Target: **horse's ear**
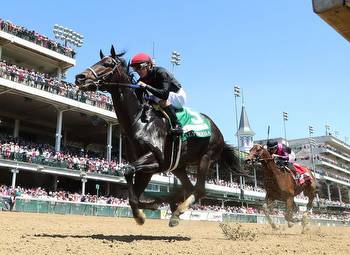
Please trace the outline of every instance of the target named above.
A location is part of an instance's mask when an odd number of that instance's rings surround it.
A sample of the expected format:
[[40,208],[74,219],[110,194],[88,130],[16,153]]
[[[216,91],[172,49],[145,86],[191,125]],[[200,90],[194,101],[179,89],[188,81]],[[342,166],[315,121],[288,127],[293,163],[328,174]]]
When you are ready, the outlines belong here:
[[116,55],[116,54],[113,44],[111,47],[111,55],[114,59]]
[[100,52],[100,57],[101,59],[104,58],[104,55],[101,49]]

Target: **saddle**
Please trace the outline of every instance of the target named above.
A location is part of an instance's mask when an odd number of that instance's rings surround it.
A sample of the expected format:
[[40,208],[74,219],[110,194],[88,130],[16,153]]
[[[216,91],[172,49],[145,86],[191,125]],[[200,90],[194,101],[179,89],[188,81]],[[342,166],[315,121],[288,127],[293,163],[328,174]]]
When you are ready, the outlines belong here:
[[290,162],[286,160],[281,158],[275,157],[274,161],[278,167],[281,171],[290,173],[295,181],[298,183],[299,178],[300,176],[293,166],[293,165],[289,163]]
[[281,171],[286,171],[290,173],[295,181],[297,185],[302,185],[308,181],[311,181],[312,179],[307,168],[300,165],[301,164],[294,163],[290,163],[286,160],[279,159],[275,159],[275,162]]
[[[202,138],[211,136],[211,126],[209,120],[203,116],[198,112],[191,109],[192,108],[184,107],[176,111],[176,115],[181,125],[183,130],[183,134],[181,136],[181,141],[185,141],[192,137],[200,137]],[[169,121],[169,127],[171,127],[171,122],[169,117],[163,109],[157,104],[152,104],[153,109],[161,113],[161,117],[163,117]]]

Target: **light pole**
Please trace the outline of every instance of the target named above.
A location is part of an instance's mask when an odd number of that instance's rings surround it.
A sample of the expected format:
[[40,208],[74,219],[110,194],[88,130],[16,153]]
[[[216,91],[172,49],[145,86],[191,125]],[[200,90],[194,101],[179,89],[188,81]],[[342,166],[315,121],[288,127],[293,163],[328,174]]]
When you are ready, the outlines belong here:
[[235,105],[235,110],[236,126],[236,131],[237,141],[237,145],[238,155],[240,152],[239,143],[238,124],[238,115],[237,108],[238,110],[237,105],[237,97],[240,97],[240,87],[237,85],[235,85],[234,88]]
[[283,112],[283,116],[284,130],[284,136],[286,144],[287,146],[288,142],[287,144],[286,131],[286,121],[288,121],[288,113],[287,112]]
[[[237,147],[239,163],[238,166],[240,171],[241,165],[240,150],[239,141],[239,137],[238,128],[239,130],[238,124],[238,120],[237,103],[237,97],[240,97],[240,87],[237,85],[235,85],[234,88],[235,107],[236,128],[237,143]],[[243,185],[243,179],[241,175],[239,180],[240,188],[240,198],[243,199],[244,197]]]
[[326,132],[326,136],[327,136],[331,133],[329,133],[331,126],[328,124],[326,124],[325,127]]
[[313,134],[315,130],[313,126],[309,125],[308,127],[309,133],[309,138],[310,152],[311,156],[310,154],[311,159],[312,169],[315,173],[314,155],[313,154],[313,147],[316,146],[316,142],[315,141],[312,137]]
[[309,125],[308,127],[309,133],[309,137],[313,137],[312,136],[315,130],[313,126]]
[[180,59],[181,61],[180,55],[181,54],[175,51],[172,52],[170,63],[171,61],[172,65],[172,72],[174,75],[174,68],[176,64],[177,66],[180,65]]
[[152,47],[152,63],[154,67],[156,65],[155,54],[155,42],[153,42]]
[[336,130],[334,132],[336,138],[338,138],[339,134],[339,132],[340,131]]
[[67,47],[67,44],[70,43],[74,45],[75,46],[80,47],[82,46],[84,37],[80,34],[76,32],[71,29],[55,24],[53,29],[53,33],[54,33],[56,39],[60,39],[64,41],[64,46]]

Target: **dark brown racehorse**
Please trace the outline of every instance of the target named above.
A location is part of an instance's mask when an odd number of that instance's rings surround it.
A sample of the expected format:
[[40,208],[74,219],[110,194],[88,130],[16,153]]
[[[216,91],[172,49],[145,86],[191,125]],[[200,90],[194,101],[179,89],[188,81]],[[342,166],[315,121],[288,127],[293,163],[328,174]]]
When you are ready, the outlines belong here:
[[[100,51],[101,60],[76,76],[76,84],[81,90],[90,91],[103,90],[111,94],[115,111],[122,129],[127,139],[127,160],[132,163],[125,171],[125,176],[128,188],[129,201],[135,221],[139,224],[143,224],[146,218],[140,209],[157,209],[159,201],[144,197],[143,193],[153,174],[166,171],[170,165],[172,137],[168,133],[169,123],[153,109],[144,99],[142,90],[132,83],[128,65],[122,57],[124,53],[116,54],[114,47],[112,46],[110,56],[106,56]],[[172,173],[181,181],[183,191],[165,202],[169,202],[172,214],[169,225],[176,226],[179,222],[179,215],[185,211],[193,202],[205,196],[205,180],[210,167],[215,162],[219,162],[221,167],[238,175],[238,160],[232,147],[226,144],[220,131],[211,119],[203,115],[210,120],[212,134],[208,138],[192,138],[182,143],[180,160],[178,166]],[[194,187],[186,173],[187,164],[198,165],[197,174],[197,181]]]
[[273,206],[275,199],[286,203],[287,210],[285,216],[287,222],[290,228],[297,220],[293,218],[293,210],[296,206],[294,202],[294,197],[303,192],[305,196],[307,196],[309,200],[307,206],[307,210],[303,216],[303,226],[306,225],[308,214],[311,210],[313,205],[313,201],[317,192],[316,179],[313,173],[309,170],[307,170],[312,179],[301,186],[297,184],[290,172],[282,170],[278,167],[270,153],[260,144],[255,144],[251,149],[248,157],[247,162],[259,162],[262,164],[263,172],[263,183],[266,193],[265,202],[263,206],[263,210],[268,219],[269,222],[274,229],[278,227],[273,223],[269,213]]

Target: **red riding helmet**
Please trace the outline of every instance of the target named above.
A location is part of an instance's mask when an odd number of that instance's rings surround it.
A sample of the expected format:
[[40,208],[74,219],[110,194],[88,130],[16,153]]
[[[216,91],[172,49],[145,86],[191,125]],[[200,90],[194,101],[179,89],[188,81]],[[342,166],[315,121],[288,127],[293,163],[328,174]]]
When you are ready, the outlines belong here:
[[151,57],[147,54],[140,52],[142,53],[139,53],[132,57],[131,62],[131,66],[138,64],[147,62],[151,63],[152,61]]

